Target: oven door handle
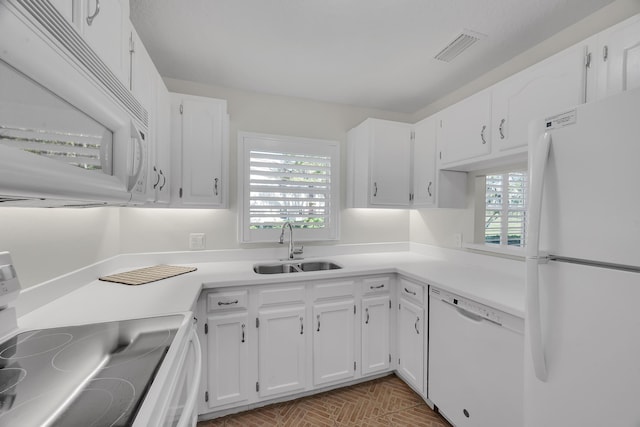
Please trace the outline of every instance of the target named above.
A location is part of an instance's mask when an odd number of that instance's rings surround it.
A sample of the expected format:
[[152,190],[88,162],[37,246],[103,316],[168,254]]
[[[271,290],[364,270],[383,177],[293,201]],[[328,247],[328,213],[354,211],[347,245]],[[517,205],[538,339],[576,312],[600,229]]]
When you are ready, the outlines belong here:
[[195,367],[192,386],[185,404],[183,411],[177,424],[177,427],[186,427],[191,425],[193,418],[193,413],[196,403],[198,394],[200,379],[202,371],[202,359],[200,343],[195,329],[193,329],[190,344],[194,346],[195,356]]

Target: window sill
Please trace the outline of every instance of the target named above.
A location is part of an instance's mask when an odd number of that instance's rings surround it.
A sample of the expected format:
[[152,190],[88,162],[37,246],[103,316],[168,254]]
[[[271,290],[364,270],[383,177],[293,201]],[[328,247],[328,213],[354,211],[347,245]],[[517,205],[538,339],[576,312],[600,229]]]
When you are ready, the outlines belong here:
[[525,255],[525,249],[521,247],[511,247],[503,245],[486,244],[470,243],[463,243],[463,248],[481,252],[485,252],[493,254],[511,257],[520,259],[524,259]]

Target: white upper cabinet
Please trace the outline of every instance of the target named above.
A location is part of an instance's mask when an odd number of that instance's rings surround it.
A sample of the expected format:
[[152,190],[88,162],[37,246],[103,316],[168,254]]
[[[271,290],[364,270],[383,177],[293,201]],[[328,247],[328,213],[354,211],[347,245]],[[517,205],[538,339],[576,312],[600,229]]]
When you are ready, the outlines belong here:
[[129,0],[123,0],[76,0],[80,5],[80,18],[77,25],[84,38],[106,64],[122,82],[127,82],[126,56],[128,52],[129,40]]
[[437,115],[439,119],[438,134],[439,159],[442,166],[490,154],[491,150],[491,94],[490,90],[484,90],[448,108]]
[[226,101],[222,100],[181,94],[172,94],[171,120],[172,148],[172,163],[171,167],[173,180],[171,193],[172,205],[180,207],[197,207],[220,208],[225,207],[228,199],[227,193],[228,143],[228,118]]
[[410,202],[410,174],[411,124],[369,118],[348,132],[348,178],[347,207],[396,207],[408,207]]
[[527,69],[495,85],[492,90],[492,136],[497,150],[502,151],[520,148],[525,151],[528,143],[528,132],[529,124],[532,120],[563,112],[567,109],[584,102],[585,92],[585,61],[586,49],[582,46],[575,46]]
[[151,175],[150,184],[155,203],[166,205],[170,202],[170,192],[171,184],[170,180],[171,172],[171,97],[161,77],[158,73],[155,78],[156,86],[156,103],[154,123],[155,134],[153,139],[152,152],[150,159],[152,163],[149,167]]
[[598,99],[623,91],[640,87],[640,15],[637,15],[601,33],[596,37],[597,43],[592,53],[592,69],[595,65],[597,76],[597,95]]

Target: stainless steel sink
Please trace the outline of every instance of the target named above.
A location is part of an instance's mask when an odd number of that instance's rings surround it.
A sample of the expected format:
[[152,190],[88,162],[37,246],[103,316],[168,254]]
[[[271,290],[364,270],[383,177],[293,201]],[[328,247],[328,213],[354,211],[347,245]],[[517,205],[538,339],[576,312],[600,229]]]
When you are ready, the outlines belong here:
[[292,263],[290,262],[262,264],[256,264],[253,268],[254,272],[258,274],[276,274],[291,273],[328,270],[341,269],[341,266],[331,261],[310,261],[306,262]]
[[271,274],[294,273],[302,271],[297,264],[285,263],[280,264],[259,264],[254,266],[254,272],[261,274]]
[[312,271],[329,270],[339,269],[343,268],[339,265],[330,261],[310,261],[308,262],[304,262],[300,264],[300,269],[303,271]]

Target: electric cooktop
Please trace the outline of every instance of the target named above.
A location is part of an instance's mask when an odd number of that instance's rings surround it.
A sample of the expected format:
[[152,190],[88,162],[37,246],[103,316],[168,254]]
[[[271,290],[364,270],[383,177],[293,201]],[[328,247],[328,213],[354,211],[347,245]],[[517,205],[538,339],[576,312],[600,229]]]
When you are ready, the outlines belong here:
[[180,324],[181,316],[166,316],[153,318],[54,328],[20,333],[0,344],[0,427],[59,426],[128,426],[132,424],[148,390],[168,350]]

